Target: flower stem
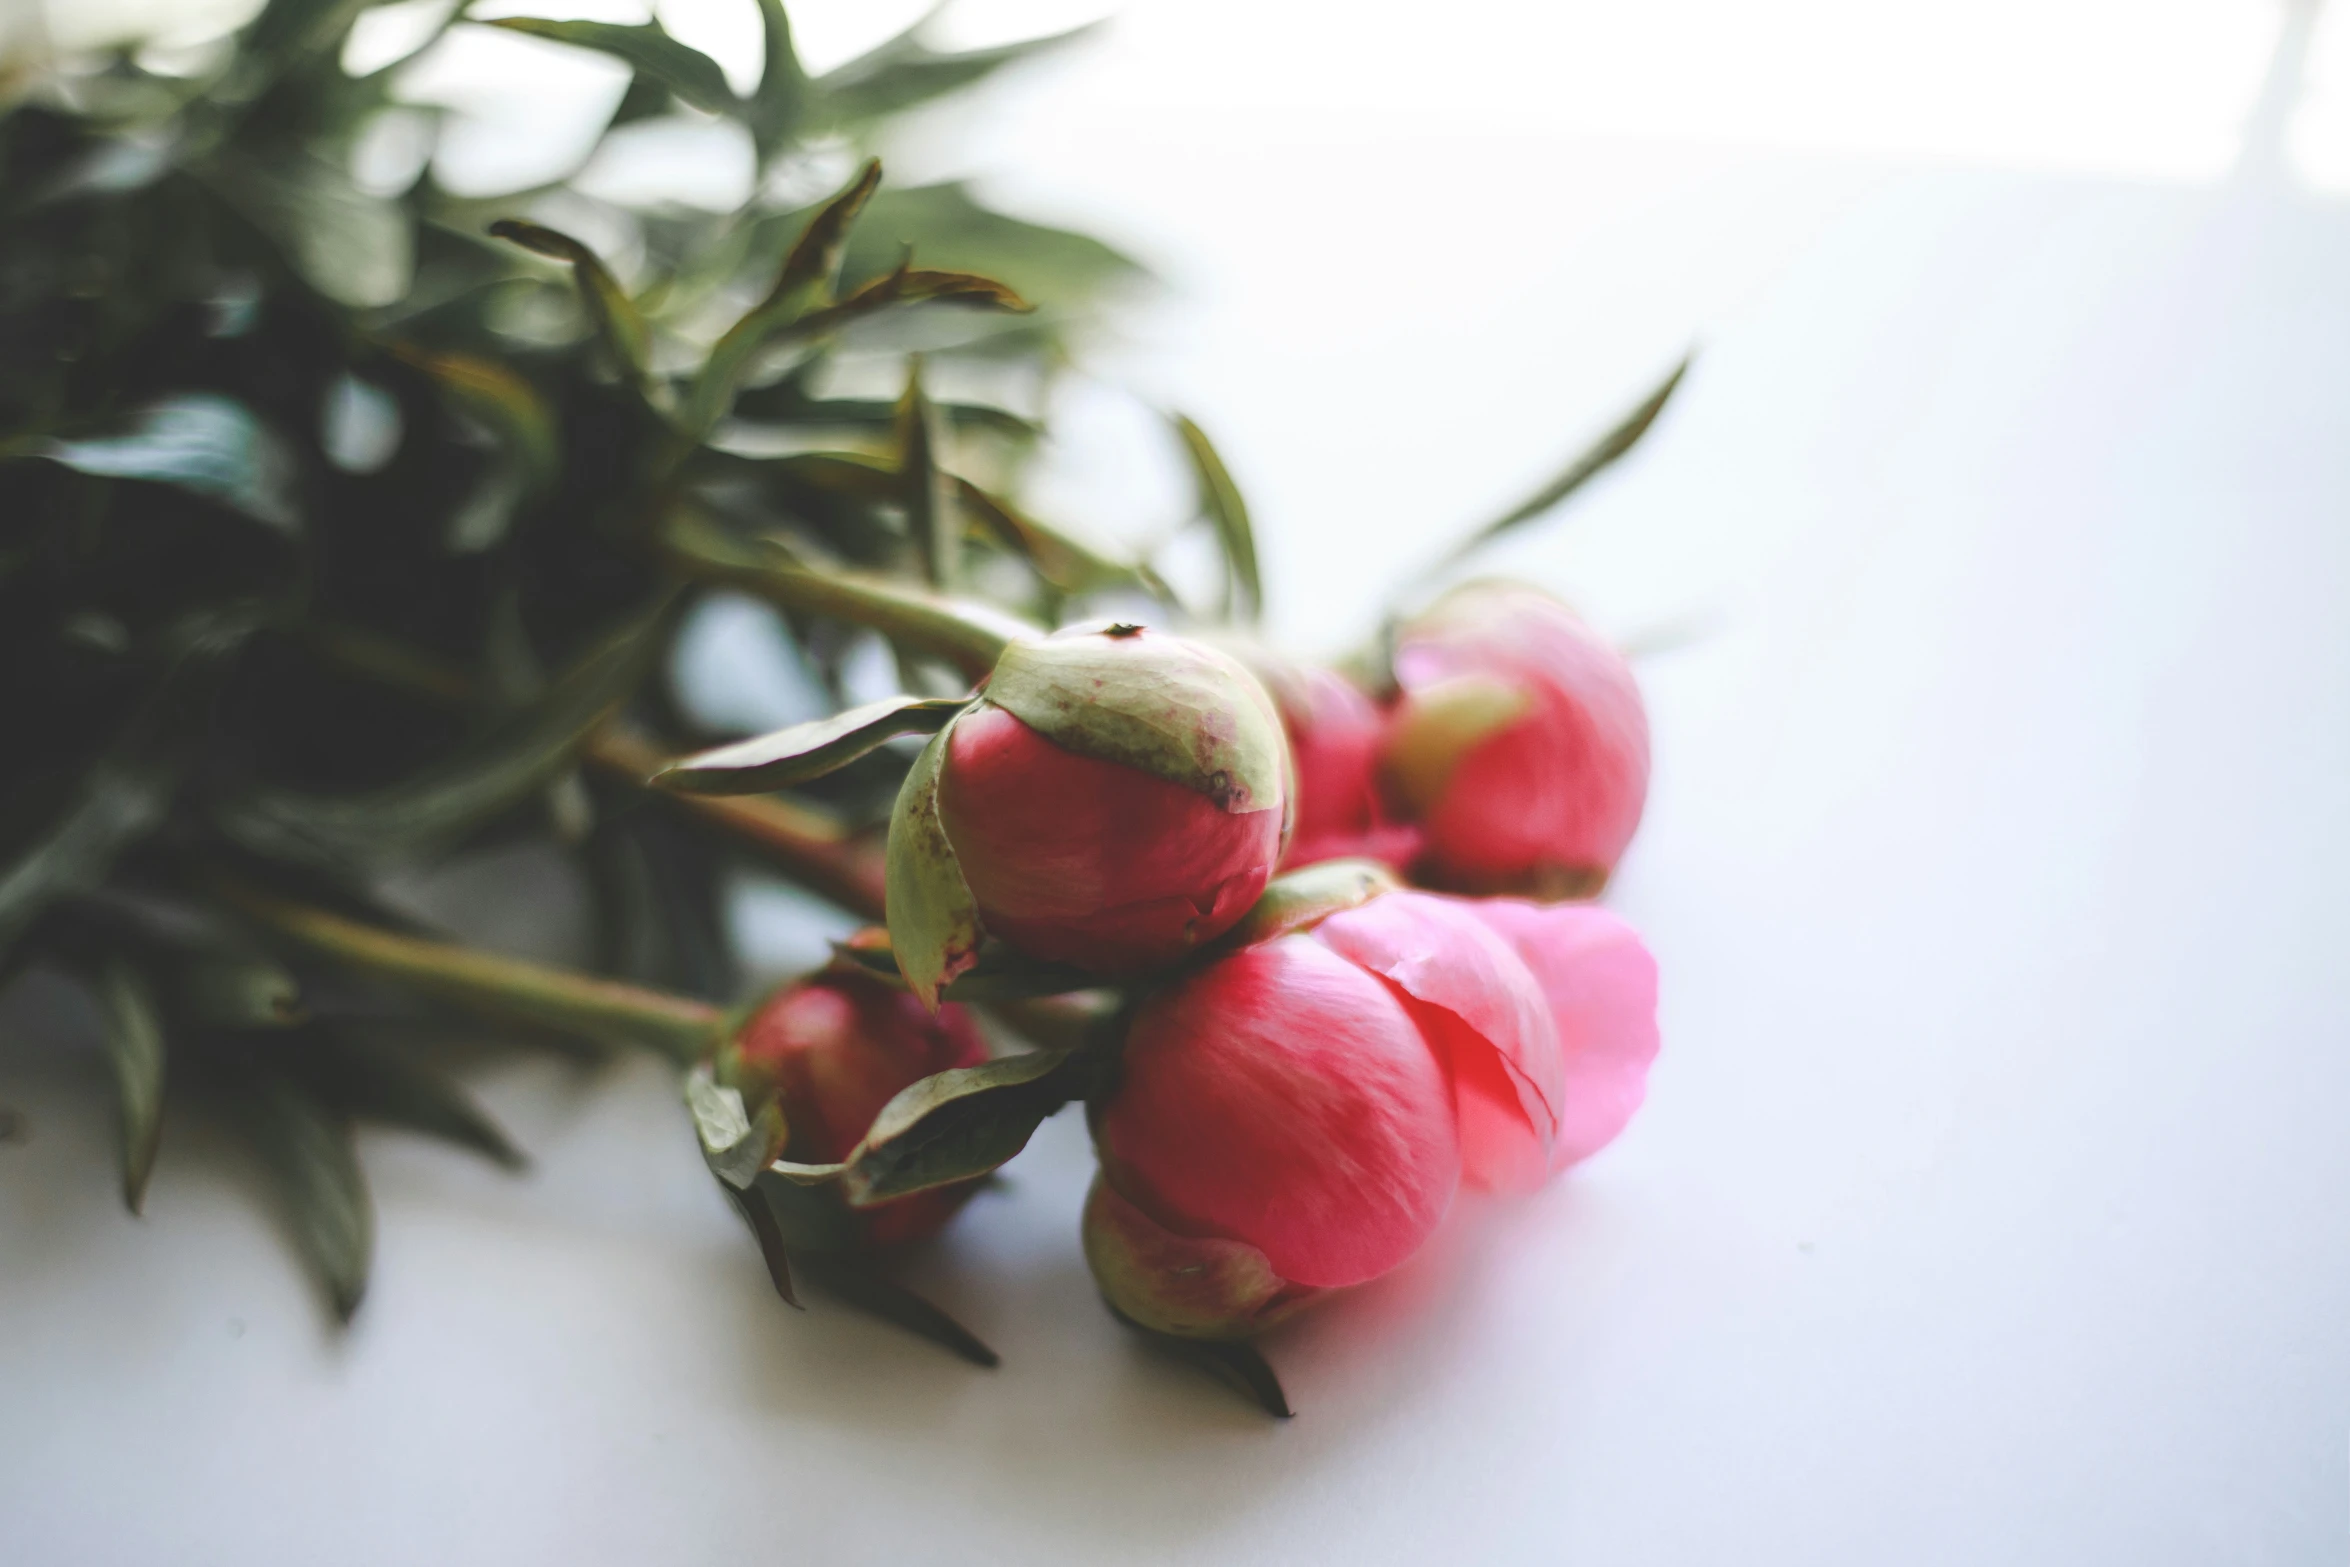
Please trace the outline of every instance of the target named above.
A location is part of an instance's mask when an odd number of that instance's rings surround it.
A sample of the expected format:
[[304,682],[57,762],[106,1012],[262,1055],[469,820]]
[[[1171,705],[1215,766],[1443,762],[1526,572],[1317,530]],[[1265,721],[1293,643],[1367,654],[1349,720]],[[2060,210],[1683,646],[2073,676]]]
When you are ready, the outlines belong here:
[[530,1023],[651,1049],[684,1063],[698,1060],[721,1042],[728,1019],[725,1010],[700,1000],[478,950],[456,943],[391,931],[271,894],[237,879],[217,875],[214,885],[225,902],[270,930],[335,962],[495,1018]]
[[[877,920],[883,916],[883,858],[873,843],[848,835],[833,819],[778,797],[701,795],[659,791],[671,805],[706,822],[761,853],[793,879],[855,914]],[[585,754],[588,761],[638,785],[672,759],[641,734],[615,722],[606,724],[591,737]]]
[[671,523],[666,542],[672,562],[690,576],[751,592],[788,611],[823,616],[874,629],[897,644],[944,660],[973,682],[985,678],[1009,643],[1041,634],[1036,626],[983,603],[944,597],[883,578],[856,573],[814,571],[788,562],[757,557],[705,522],[682,516]]

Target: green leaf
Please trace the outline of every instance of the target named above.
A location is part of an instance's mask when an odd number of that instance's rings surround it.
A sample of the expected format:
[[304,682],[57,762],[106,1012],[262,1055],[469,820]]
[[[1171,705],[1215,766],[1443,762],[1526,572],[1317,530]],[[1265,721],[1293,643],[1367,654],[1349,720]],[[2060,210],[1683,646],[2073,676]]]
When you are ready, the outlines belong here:
[[507,1135],[457,1084],[408,1053],[340,1031],[314,1034],[294,1047],[301,1057],[287,1063],[320,1096],[348,1116],[422,1133],[471,1150],[508,1169],[519,1169],[528,1161]]
[[121,1159],[124,1200],[132,1212],[139,1213],[159,1143],[166,1072],[166,1049],[161,1015],[147,977],[130,961],[116,954],[101,965],[96,976],[96,991],[104,1024],[104,1041],[109,1067],[116,1086],[122,1133]]
[[1291,932],[1308,929],[1331,915],[1353,908],[1402,885],[1392,871],[1374,860],[1342,859],[1318,863],[1280,876],[1271,881],[1246,915],[1213,946],[1216,951],[1228,951],[1261,943]]
[[961,539],[946,479],[938,465],[936,420],[920,383],[920,360],[910,363],[907,385],[898,403],[894,420],[897,455],[898,499],[928,580],[935,587],[950,588],[961,582]]
[[808,98],[808,79],[796,51],[782,0],[757,0],[762,25],[763,69],[759,85],[745,107],[744,114],[762,165],[793,140]]
[[745,794],[769,792],[825,775],[873,751],[891,739],[908,734],[934,735],[968,705],[967,700],[898,696],[859,706],[843,713],[679,759],[651,776],[648,783],[678,792],[708,794]]
[[794,1288],[790,1259],[783,1230],[769,1203],[763,1186],[740,1191],[721,1180],[719,1184],[731,1204],[753,1231],[777,1294],[791,1307],[802,1308]]
[[1595,443],[1576,458],[1566,469],[1510,511],[1467,536],[1446,556],[1444,564],[1454,563],[1496,538],[1552,510],[1611,465],[1629,453],[1655,422],[1682,380],[1693,360],[1694,354],[1684,357],[1662,383]]
[[972,966],[982,934],[977,909],[939,815],[936,799],[941,768],[953,730],[952,720],[929,741],[908,773],[895,800],[888,836],[885,906],[893,950],[910,989],[935,1012],[941,987]]
[[1083,1093],[1093,1067],[1089,1056],[1081,1052],[1041,1050],[939,1072],[909,1085],[890,1100],[844,1163],[841,1184],[852,1205],[864,1207],[989,1173],[1020,1153],[1042,1120]]
[[569,263],[578,289],[600,336],[625,380],[638,387],[644,386],[650,357],[650,330],[638,308],[593,251],[585,244],[557,230],[522,220],[507,218],[489,224],[488,232],[538,254]]
[[1255,622],[1262,613],[1262,587],[1252,525],[1246,505],[1217,451],[1197,424],[1179,413],[1174,421],[1196,478],[1201,509],[1211,522],[1230,571],[1230,584],[1226,600],[1227,618]]
[[983,695],[1065,749],[1136,768],[1206,795],[1226,810],[1237,812],[1277,807],[1284,801],[1288,750],[1276,710],[1261,684],[1229,655],[1202,643],[1129,625],[1070,629],[1044,639],[1015,642],[1006,648]]
[[517,503],[551,489],[561,475],[561,452],[554,413],[529,381],[493,360],[461,352],[439,352],[393,343],[390,351],[431,378],[455,413],[486,429],[499,443],[502,461],[472,498],[460,509],[450,531],[450,546],[464,553],[488,549],[504,536]]
[[[1101,978],[1070,966],[1032,957],[994,938],[984,938],[972,965],[941,990],[942,1000],[981,1003],[1021,1000],[1099,989]],[[832,944],[836,957],[884,978],[903,981],[893,949],[887,940],[873,941],[863,939]]]
[[300,146],[283,146],[262,154],[224,154],[207,170],[210,180],[224,198],[276,244],[294,272],[326,298],[355,309],[391,305],[406,296],[413,273],[413,230],[408,216],[398,201],[373,195],[355,186],[345,166]]
[[686,1073],[684,1093],[707,1164],[723,1183],[739,1191],[750,1187],[764,1169],[779,1158],[789,1131],[776,1104],[763,1105],[757,1118],[752,1117],[738,1088],[718,1082],[710,1065],[702,1062]]
[[842,268],[845,277],[858,281],[888,272],[909,249],[930,265],[995,277],[1026,297],[1049,307],[1082,307],[1118,286],[1143,282],[1147,274],[1138,262],[1096,238],[1015,218],[981,204],[962,181],[880,192],[870,203],[849,244]]
[[1258,1349],[1246,1341],[1196,1339],[1167,1334],[1143,1326],[1111,1306],[1111,1314],[1160,1352],[1203,1369],[1245,1394],[1267,1413],[1283,1420],[1294,1415],[1276,1374]]
[[811,1282],[841,1301],[941,1346],[971,1364],[993,1369],[1001,1363],[999,1355],[935,1304],[880,1272],[870,1260],[850,1253],[819,1253],[804,1254],[799,1263],[800,1272]]
[[158,977],[176,1018],[198,1025],[241,1029],[285,1027],[303,1020],[299,982],[286,968],[264,955],[224,950],[181,950],[160,963]]
[[812,87],[821,112],[834,123],[849,124],[890,116],[979,81],[1007,65],[1066,44],[1090,33],[1094,25],[1003,45],[961,52],[934,51],[918,37],[930,18],[926,16],[913,27],[817,79]]
[[592,733],[637,686],[658,644],[657,615],[633,622],[582,658],[540,700],[461,753],[398,784],[362,794],[335,796],[259,787],[217,803],[214,819],[234,840],[273,858],[342,871],[388,866],[443,850],[488,819],[528,798],[573,762]]
[[236,1101],[245,1125],[285,1197],[297,1245],[326,1290],[339,1319],[349,1320],[365,1294],[373,1242],[373,1211],[346,1124],[311,1093],[283,1073],[256,1068],[244,1075]]
[[214,392],[172,394],[141,409],[116,433],[46,443],[39,454],[85,474],[171,485],[233,509],[273,527],[292,533],[300,524],[293,498],[294,460],[283,442],[242,403]]
[[482,20],[485,24],[614,56],[660,84],[691,105],[712,113],[734,113],[741,107],[727,84],[723,70],[710,57],[672,37],[657,20],[639,24],[514,17]]
[[358,14],[381,0],[269,0],[240,35],[231,96],[249,99],[305,57],[325,51],[343,37]]
[[97,884],[123,849],[152,830],[164,817],[181,774],[178,759],[149,750],[139,734],[101,760],[84,777],[72,801],[0,875],[0,953],[7,953],[53,899]]
[[1142,575],[1138,567],[1115,560],[1090,545],[1015,508],[964,478],[953,479],[956,497],[969,515],[1003,546],[1030,563],[1041,578],[1063,593],[1096,587],[1140,582]]
[[816,213],[790,250],[767,297],[740,318],[719,338],[696,378],[685,405],[684,424],[689,434],[704,435],[725,417],[737,388],[761,353],[831,299],[843,251],[856,218],[879,185],[882,175],[880,159],[869,160],[849,186]]

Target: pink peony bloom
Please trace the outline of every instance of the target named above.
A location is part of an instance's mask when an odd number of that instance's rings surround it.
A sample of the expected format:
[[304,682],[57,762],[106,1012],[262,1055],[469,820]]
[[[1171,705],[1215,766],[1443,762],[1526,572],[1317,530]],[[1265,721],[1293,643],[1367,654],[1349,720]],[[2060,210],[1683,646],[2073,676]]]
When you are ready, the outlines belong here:
[[1314,931],[1315,939],[1391,984],[1449,1071],[1460,1133],[1464,1177],[1475,1186],[1523,1193],[1541,1186],[1553,1169],[1553,1149],[1568,1093],[1557,1026],[1542,988],[1524,956],[1462,901],[1417,892],[1393,892],[1325,919]]
[[[964,1009],[949,1003],[932,1016],[911,994],[853,969],[837,968],[787,986],[762,1003],[736,1037],[724,1066],[726,1078],[755,1105],[778,1101],[789,1133],[786,1157],[805,1163],[831,1163],[847,1157],[891,1097],[931,1073],[986,1061],[987,1046]],[[883,1245],[927,1236],[943,1226],[970,1193],[968,1185],[924,1191],[861,1211],[868,1244]]]
[[1385,716],[1371,698],[1346,677],[1327,669],[1292,670],[1268,683],[1292,747],[1296,770],[1296,818],[1285,866],[1296,867],[1339,858],[1364,857],[1403,867],[1418,852],[1419,835],[1414,828],[1391,821],[1382,799],[1378,778],[1379,756],[1385,732]]
[[1657,965],[1635,931],[1611,911],[1592,905],[1540,905],[1512,899],[1489,899],[1457,905],[1508,940],[1540,985],[1555,1021],[1561,1052],[1561,1111],[1549,1164],[1554,1171],[1588,1157],[1614,1140],[1644,1101],[1648,1070],[1659,1050]]
[[1611,874],[1640,821],[1649,775],[1649,729],[1637,685],[1625,660],[1563,604],[1529,586],[1488,581],[1456,590],[1402,630],[1393,665],[1402,692],[1382,759],[1386,780],[1425,834],[1419,873],[1435,885],[1471,893],[1523,892],[1543,896],[1589,895]]
[[1384,1273],[1412,1254],[1437,1225],[1459,1180],[1461,1155],[1446,1072],[1402,1001],[1380,980],[1309,937],[1287,936],[1230,954],[1179,980],[1144,1004],[1125,1041],[1120,1082],[1094,1122],[1108,1196],[1088,1205],[1088,1252],[1111,1304],[1144,1325],[1202,1336],[1244,1334],[1313,1291],[1357,1284]]

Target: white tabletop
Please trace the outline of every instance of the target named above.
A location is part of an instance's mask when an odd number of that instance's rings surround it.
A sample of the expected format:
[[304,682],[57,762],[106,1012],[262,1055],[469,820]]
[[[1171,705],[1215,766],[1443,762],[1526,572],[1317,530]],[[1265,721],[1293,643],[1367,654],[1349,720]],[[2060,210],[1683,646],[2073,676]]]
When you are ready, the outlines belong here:
[[[787,1311],[703,1170],[662,1073],[515,1065],[478,1085],[537,1162],[518,1180],[412,1138],[365,1138],[380,1215],[376,1284],[354,1328],[331,1331],[268,1221],[257,1176],[192,1119],[170,1128],[143,1222],[119,1210],[101,1069],[60,989],[36,985],[0,1007],[0,1093],[31,1133],[0,1148],[0,1560],[28,1563],[883,1562],[2321,1563],[2350,1548],[2350,439],[2350,213],[2274,166],[2131,180],[1469,128],[1406,135],[1397,119],[1257,117],[1205,133],[1100,109],[1078,83],[1005,132],[1035,202],[1130,216],[1188,288],[1131,354],[1132,376],[1209,424],[1258,504],[1279,626],[1303,649],[1340,646],[1451,530],[1510,499],[1702,334],[1706,353],[1648,448],[1557,528],[1495,560],[1576,594],[1611,629],[1697,632],[1643,665],[1659,764],[1646,827],[1611,897],[1661,958],[1665,1045],[1648,1108],[1620,1144],[1533,1201],[1464,1203],[1423,1256],[1267,1342],[1300,1415],[1275,1424],[1197,1373],[1145,1354],[1098,1307],[1075,1243],[1089,1151],[1063,1115],[912,1273],[1003,1353],[986,1373],[825,1302]],[[510,874],[475,872],[512,941],[560,949],[564,933]]]

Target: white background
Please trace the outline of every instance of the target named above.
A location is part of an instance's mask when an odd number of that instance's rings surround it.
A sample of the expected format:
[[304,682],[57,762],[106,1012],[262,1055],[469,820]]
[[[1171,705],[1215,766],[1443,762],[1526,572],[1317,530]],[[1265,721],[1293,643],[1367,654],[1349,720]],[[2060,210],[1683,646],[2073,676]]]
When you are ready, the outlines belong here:
[[[2350,1560],[2350,251],[2350,15],[2287,29],[2269,4],[1772,5],[1331,7],[1165,3],[968,114],[922,128],[893,164],[917,176],[985,168],[1003,200],[1119,234],[1173,282],[1081,393],[1039,501],[1117,532],[1173,502],[1140,408],[1179,402],[1215,432],[1257,506],[1280,631],[1303,652],[1342,648],[1456,530],[1515,498],[1700,339],[1700,364],[1641,454],[1506,564],[1572,594],[1606,627],[1673,645],[1643,662],[1659,764],[1647,825],[1611,896],[1660,955],[1665,1043],[1648,1109],[1619,1145],[1534,1201],[1466,1204],[1420,1259],[1269,1341],[1300,1417],[1276,1426],[1195,1373],[1140,1353],[1098,1309],[1074,1243],[1085,1139],[1064,1115],[912,1274],[1005,1354],[989,1374],[825,1304],[788,1313],[709,1183],[661,1073],[510,1067],[479,1086],[537,1161],[519,1180],[406,1138],[365,1140],[381,1214],[376,1285],[349,1333],[330,1330],[271,1227],[257,1176],[190,1118],[170,1128],[143,1222],[119,1210],[101,1068],[63,991],[35,983],[0,1009],[0,1090],[31,1136],[0,1148],[0,1560],[28,1563],[954,1561],[2291,1564]],[[457,870],[457,898],[518,946],[559,951],[575,933],[555,889],[496,863]],[[819,64],[896,19],[845,5],[801,9]],[[1001,8],[955,25],[1013,31],[1045,13]]]

